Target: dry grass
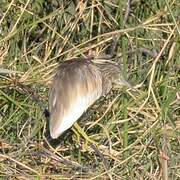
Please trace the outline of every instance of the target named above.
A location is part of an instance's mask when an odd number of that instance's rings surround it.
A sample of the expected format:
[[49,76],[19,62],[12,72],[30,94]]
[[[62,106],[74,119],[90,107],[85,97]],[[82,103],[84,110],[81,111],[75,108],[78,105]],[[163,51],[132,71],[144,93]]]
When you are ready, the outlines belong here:
[[[0,138],[0,175],[2,179],[128,179],[171,179],[175,180],[180,178],[180,86],[179,82],[180,62],[180,24],[179,13],[180,5],[178,0],[152,0],[140,1],[132,0],[129,10],[125,0],[100,1],[74,1],[77,2],[54,0],[40,0],[36,1],[28,0],[1,0],[0,7]],[[60,137],[58,141],[50,143],[59,144],[58,148],[54,148],[48,145],[45,137],[46,131],[45,125],[46,121],[42,111],[32,99],[29,93],[24,93],[17,83],[22,83],[37,94],[47,107],[49,85],[53,75],[53,71],[59,62],[69,58],[86,56],[91,53],[100,54],[111,44],[112,39],[115,34],[119,35],[117,55],[122,57],[117,60],[122,62],[124,66],[123,75],[134,85],[142,84],[137,91],[125,90],[114,90],[105,98],[101,98],[85,113],[79,122],[82,129],[73,126],[73,132]],[[155,49],[158,54],[153,58],[138,52],[130,53],[140,48]]]

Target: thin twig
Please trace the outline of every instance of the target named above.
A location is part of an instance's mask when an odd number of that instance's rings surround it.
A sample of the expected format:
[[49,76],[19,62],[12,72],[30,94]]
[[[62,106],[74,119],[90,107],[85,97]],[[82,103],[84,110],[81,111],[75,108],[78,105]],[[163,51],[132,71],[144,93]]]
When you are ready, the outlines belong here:
[[96,145],[91,143],[90,146],[94,151],[95,153],[99,155],[99,156],[102,161],[106,171],[107,171],[107,173],[110,179],[112,179],[112,177],[109,171],[109,167],[110,167],[108,162],[106,158],[104,156],[99,150],[96,146]]
[[2,154],[0,154],[0,157],[3,158],[8,159],[23,167],[38,175],[40,176],[40,173],[39,172],[24,164],[20,162],[9,156]]
[[131,9],[131,1],[133,0],[128,0],[127,3],[127,5],[124,17],[124,25],[126,23],[129,17]]
[[80,169],[86,172],[87,172],[89,168],[87,167],[85,167],[81,165],[76,162],[71,162],[73,161],[68,160],[59,154],[55,153],[57,154],[55,154],[49,150],[43,147],[42,148],[42,153],[47,156],[48,156],[53,159],[59,162],[63,163],[67,165],[69,165],[77,169]]
[[32,99],[32,100],[36,102],[40,108],[44,111],[43,114],[44,114],[46,118],[48,118],[50,114],[47,108],[44,104],[45,104],[44,101],[41,100],[39,96],[39,95],[36,94],[35,91],[25,85],[21,83],[17,82],[17,85],[20,89],[21,87],[21,90],[17,89],[16,90],[20,91],[22,93],[30,95],[30,96]]

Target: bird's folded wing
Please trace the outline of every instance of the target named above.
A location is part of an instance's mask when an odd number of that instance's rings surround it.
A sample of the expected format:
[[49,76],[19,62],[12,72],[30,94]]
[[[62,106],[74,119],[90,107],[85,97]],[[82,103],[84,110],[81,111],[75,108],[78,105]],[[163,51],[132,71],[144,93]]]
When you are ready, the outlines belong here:
[[77,65],[76,67],[67,67],[69,66],[60,67],[54,81],[52,89],[50,93],[49,101],[50,119],[50,133],[52,138],[56,138],[62,134],[62,133],[73,125],[88,107],[92,105],[102,94],[102,79],[101,74],[95,66],[91,64],[85,64],[81,65]]

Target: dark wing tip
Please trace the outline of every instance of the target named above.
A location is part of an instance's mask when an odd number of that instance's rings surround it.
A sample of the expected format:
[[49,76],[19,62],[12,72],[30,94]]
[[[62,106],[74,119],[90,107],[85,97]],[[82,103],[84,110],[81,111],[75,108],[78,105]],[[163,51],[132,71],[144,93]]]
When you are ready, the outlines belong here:
[[45,108],[43,113],[46,119],[47,117],[47,120],[50,116],[50,113],[48,109],[46,108]]

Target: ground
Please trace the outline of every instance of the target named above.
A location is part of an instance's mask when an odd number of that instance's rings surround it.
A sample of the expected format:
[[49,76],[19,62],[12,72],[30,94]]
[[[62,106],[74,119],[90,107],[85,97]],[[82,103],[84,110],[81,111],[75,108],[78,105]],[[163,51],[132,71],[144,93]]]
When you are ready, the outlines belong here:
[[[123,1],[113,0],[109,1],[103,0],[85,1],[39,0],[35,1],[31,0],[1,0],[0,7],[0,140],[0,173],[1,179],[128,179],[180,179],[180,85],[179,81],[180,75],[180,19],[179,14],[180,4],[178,0],[141,0]],[[76,57],[86,57],[90,55],[98,56],[105,52],[110,46],[114,37],[118,38],[116,58],[112,59],[122,64],[122,74],[132,85],[137,87],[136,90],[126,89],[113,89],[107,96],[100,99],[84,113],[78,122],[81,129],[77,125],[56,141],[49,140],[47,129],[47,122],[42,109],[48,106],[48,94],[52,78],[59,62]],[[37,105],[36,98],[41,100],[43,108]]]

